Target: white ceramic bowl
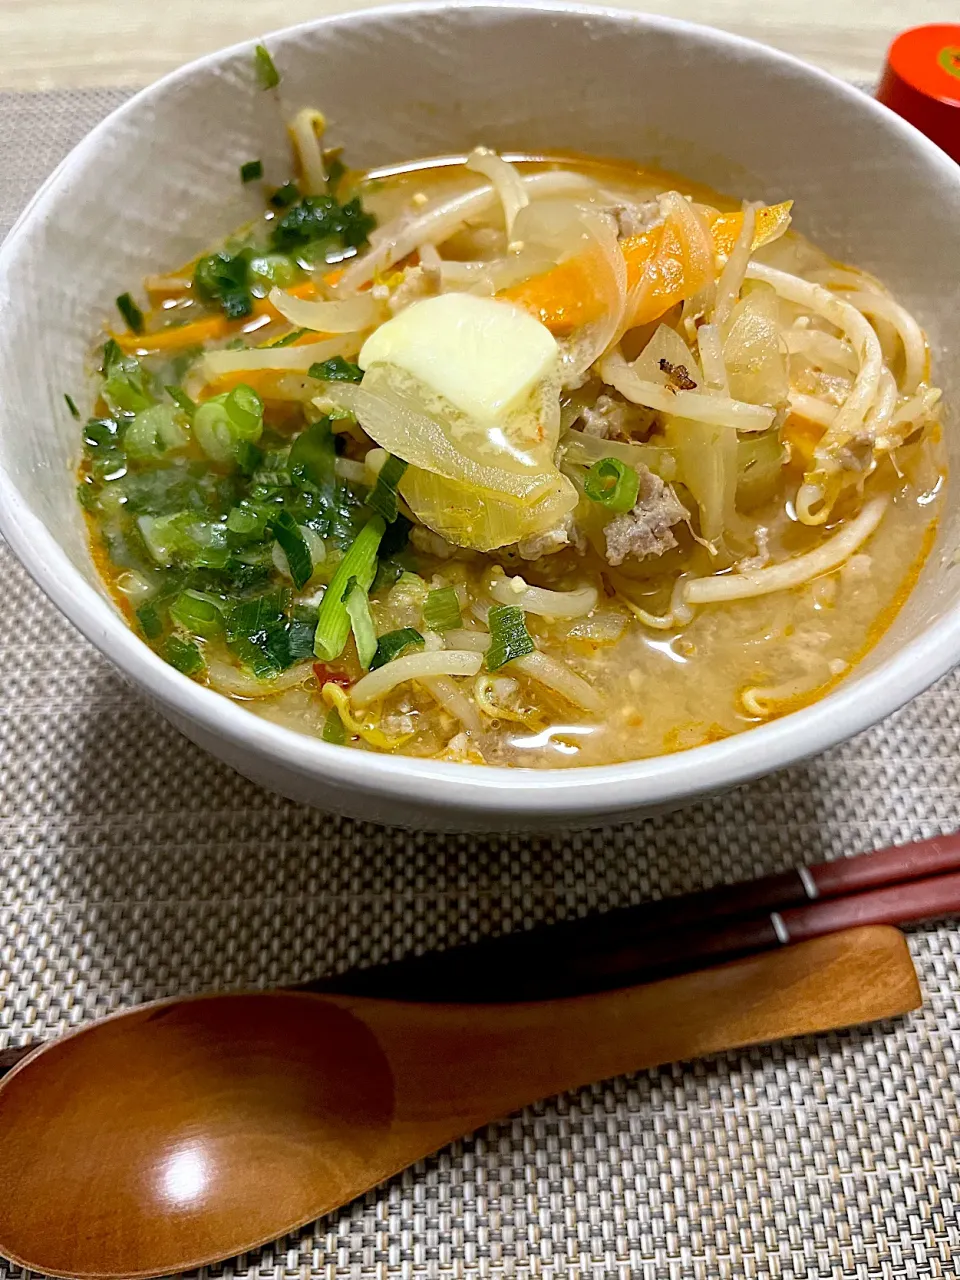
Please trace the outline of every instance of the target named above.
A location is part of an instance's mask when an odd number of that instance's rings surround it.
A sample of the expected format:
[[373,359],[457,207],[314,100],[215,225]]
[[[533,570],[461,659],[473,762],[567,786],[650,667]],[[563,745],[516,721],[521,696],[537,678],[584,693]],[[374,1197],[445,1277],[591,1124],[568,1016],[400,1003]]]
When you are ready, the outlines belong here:
[[0,254],[0,528],[33,576],[69,619],[189,737],[254,780],[301,801],[371,819],[429,828],[548,828],[614,819],[718,790],[810,755],[865,728],[926,687],[960,659],[960,570],[952,566],[958,526],[951,485],[938,541],[918,586],[885,639],[838,689],[815,705],[748,733],[684,753],[614,766],[562,771],[499,770],[382,756],[331,746],[271,725],[173,671],[129,630],[100,588],[88,554],[75,497],[78,427],[65,412],[62,392],[82,386],[90,346],[116,295],[150,273],[185,261],[252,215],[255,197],[236,181],[240,161],[286,154],[282,120],[305,103],[321,106],[353,163],[367,166],[486,144],[511,149],[560,148],[647,159],[749,198],[796,199],[797,224],[829,252],[877,273],[912,310],[930,335],[950,438],[960,391],[960,167],[868,96],[775,51],[735,37],[665,19],[591,8],[451,3],[364,11],[287,30],[266,40],[282,73],[281,110],[255,86],[251,43],[201,59],[145,90],[109,117],[58,168],[18,222]]

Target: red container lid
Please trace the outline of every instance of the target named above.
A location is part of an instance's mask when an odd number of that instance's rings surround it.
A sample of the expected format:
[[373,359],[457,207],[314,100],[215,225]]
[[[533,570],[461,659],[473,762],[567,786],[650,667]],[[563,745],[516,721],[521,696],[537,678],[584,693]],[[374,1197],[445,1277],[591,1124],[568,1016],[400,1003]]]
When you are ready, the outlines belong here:
[[960,162],[960,24],[933,24],[906,30],[895,39],[889,50],[883,75],[877,93],[878,99],[920,130],[955,160]]

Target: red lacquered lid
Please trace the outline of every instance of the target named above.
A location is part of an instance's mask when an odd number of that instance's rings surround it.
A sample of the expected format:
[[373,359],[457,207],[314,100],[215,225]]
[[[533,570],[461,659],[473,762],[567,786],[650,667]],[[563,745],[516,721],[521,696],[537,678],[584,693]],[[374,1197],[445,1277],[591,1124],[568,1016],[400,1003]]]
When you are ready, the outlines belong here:
[[960,163],[960,24],[932,24],[911,29],[900,34],[890,47],[884,72],[877,93],[878,99],[920,130]]

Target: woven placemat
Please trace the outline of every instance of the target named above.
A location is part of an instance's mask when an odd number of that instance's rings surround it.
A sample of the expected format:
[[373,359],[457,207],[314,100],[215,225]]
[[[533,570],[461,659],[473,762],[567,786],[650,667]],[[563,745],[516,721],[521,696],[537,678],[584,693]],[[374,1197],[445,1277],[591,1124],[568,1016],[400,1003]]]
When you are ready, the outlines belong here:
[[[0,1034],[5,1044],[51,1035],[115,1008],[162,995],[241,985],[282,983],[435,945],[770,871],[960,827],[960,675],[949,677],[884,724],[815,760],[668,817],[566,838],[432,837],[331,818],[264,792],[193,747],[135,696],[52,608],[8,553],[0,555]],[[229,1277],[493,1277],[670,1277],[929,1277],[960,1275],[960,975],[960,929],[946,925],[914,932],[911,941],[926,998],[923,1011],[899,1022],[640,1073],[541,1104],[456,1145],[312,1228],[214,1271]],[[124,95],[101,92],[0,96],[0,224],[5,228],[54,163]],[[23,1273],[0,1264],[0,1278]]]

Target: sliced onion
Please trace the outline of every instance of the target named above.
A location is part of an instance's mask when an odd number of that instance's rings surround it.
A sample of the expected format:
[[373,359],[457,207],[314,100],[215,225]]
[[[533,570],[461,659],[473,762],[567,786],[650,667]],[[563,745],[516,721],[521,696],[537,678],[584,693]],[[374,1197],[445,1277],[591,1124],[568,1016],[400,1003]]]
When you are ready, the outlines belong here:
[[570,619],[584,617],[596,607],[598,596],[596,588],[589,586],[565,592],[554,591],[529,585],[522,577],[517,576],[510,578],[500,575],[490,584],[489,593],[499,604],[516,606],[527,612],[554,619]]
[[[372,279],[378,270],[383,271],[407,256],[423,243],[442,244],[468,219],[482,218],[495,208],[498,199],[497,190],[485,185],[434,205],[413,219],[405,215],[381,228],[377,244],[366,254],[354,260],[345,270],[337,286],[338,293],[347,294],[355,291]],[[533,199],[573,192],[584,192],[593,189],[593,184],[582,175],[564,171],[549,171],[522,177],[521,181],[528,196]]]
[[717,282],[716,297],[713,312],[713,322],[719,325],[724,323],[730,314],[743,286],[747,264],[752,253],[757,206],[745,204],[743,214],[743,220],[740,232]]
[[516,498],[536,501],[555,483],[552,460],[541,472],[528,467],[521,471],[514,460],[514,468],[481,463],[463,451],[462,443],[451,440],[449,424],[425,411],[425,406],[411,394],[401,393],[394,387],[387,370],[378,366],[368,371],[362,384],[330,383],[324,388],[327,398],[352,412],[373,440],[385,449],[415,466],[479,490],[498,491]]
[[715,324],[703,324],[697,331],[697,341],[705,387],[726,396],[730,395],[727,374],[723,359],[723,350],[719,332]]
[[489,551],[519,542],[558,526],[577,505],[578,496],[573,484],[557,470],[547,478],[547,487],[531,499],[496,490],[479,488],[411,465],[406,471],[399,486],[400,493],[417,519],[453,545],[479,551]]
[[384,314],[383,304],[369,293],[337,301],[313,301],[296,297],[274,286],[269,293],[269,301],[281,315],[296,327],[329,334],[343,334],[363,331],[371,328],[380,322]]
[[384,696],[397,686],[410,680],[441,676],[475,676],[479,671],[483,660],[480,654],[467,651],[440,650],[432,653],[415,653],[398,658],[361,678],[350,690],[350,699],[353,705],[361,708]]
[[599,371],[604,381],[613,386],[630,401],[668,414],[712,425],[729,427],[744,431],[765,431],[772,425],[776,411],[771,407],[754,405],[720,396],[689,390],[668,391],[664,386],[638,378],[619,350],[614,350],[600,362]]
[[355,355],[359,351],[363,338],[362,334],[352,333],[305,345],[268,348],[247,348],[240,350],[221,350],[205,352],[202,362],[203,370],[208,383],[228,374],[265,369],[285,370],[306,373],[313,363],[326,361],[336,355]]
[[500,157],[496,152],[484,147],[476,147],[465,162],[467,168],[488,178],[495,188],[503,209],[507,240],[511,241],[515,219],[519,211],[529,203],[529,196],[515,167]]
[[589,467],[607,457],[613,457],[636,469],[643,466],[668,483],[677,479],[677,463],[674,449],[660,445],[638,444],[615,440],[606,440],[574,430],[566,433],[561,440],[563,464],[579,467]]
[[660,324],[631,367],[638,378],[667,387],[672,386],[669,372],[660,367],[662,359],[674,366],[682,366],[693,381],[700,385],[704,378],[697,360],[679,333],[668,325]]
[[590,280],[598,303],[595,319],[580,327],[567,339],[561,341],[562,380],[566,386],[579,386],[586,373],[620,332],[626,305],[626,265],[618,242],[616,224],[608,215],[570,200],[553,200],[535,203],[520,212],[516,222],[515,234],[525,247],[533,247],[556,264],[574,257],[582,261],[584,278]]

